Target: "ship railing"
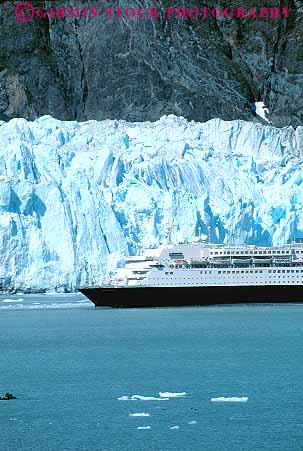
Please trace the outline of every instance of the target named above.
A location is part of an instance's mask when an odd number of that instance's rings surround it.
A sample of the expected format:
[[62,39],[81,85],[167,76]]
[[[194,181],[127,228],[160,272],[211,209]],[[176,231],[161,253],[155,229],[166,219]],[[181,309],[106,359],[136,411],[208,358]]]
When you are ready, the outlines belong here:
[[155,258],[143,255],[139,255],[135,256],[127,256],[125,259],[125,264],[132,263],[141,263],[153,261],[155,260]]
[[191,262],[188,266],[191,268],[208,268],[210,266],[208,262],[200,262],[196,261],[198,262]]
[[293,263],[293,261],[291,257],[287,258],[279,257],[274,257],[273,260],[273,266],[291,266]]
[[282,261],[291,260],[292,258],[292,257],[290,254],[289,256],[287,255],[283,256],[274,256],[273,259],[275,261]]
[[224,257],[213,257],[209,258],[208,262],[212,264],[223,263],[230,262],[231,260],[232,259],[228,256]]
[[146,277],[142,277],[135,275],[137,276],[133,275],[135,276],[131,276],[127,277],[127,281],[132,280],[142,280]]
[[229,256],[213,256],[208,258],[208,261],[212,262],[223,261],[227,261],[231,259],[231,257]]
[[232,262],[231,259],[225,258],[227,259],[210,259],[209,262],[209,266],[212,267],[230,267],[232,266]]

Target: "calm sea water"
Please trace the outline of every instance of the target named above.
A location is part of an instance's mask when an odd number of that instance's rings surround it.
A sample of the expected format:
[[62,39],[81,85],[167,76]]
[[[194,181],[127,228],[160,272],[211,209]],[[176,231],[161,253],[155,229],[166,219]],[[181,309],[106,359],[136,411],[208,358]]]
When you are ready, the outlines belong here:
[[[13,401],[0,401],[1,451],[270,451],[303,451],[303,305],[266,305],[148,309],[97,309],[81,295],[55,296],[0,296],[0,394],[10,391],[19,398]],[[159,392],[186,393],[184,397],[171,397],[167,400],[118,400],[132,395],[159,398]],[[213,402],[209,399],[219,397],[248,397],[247,402]],[[150,416],[129,416],[134,413],[146,413]]]

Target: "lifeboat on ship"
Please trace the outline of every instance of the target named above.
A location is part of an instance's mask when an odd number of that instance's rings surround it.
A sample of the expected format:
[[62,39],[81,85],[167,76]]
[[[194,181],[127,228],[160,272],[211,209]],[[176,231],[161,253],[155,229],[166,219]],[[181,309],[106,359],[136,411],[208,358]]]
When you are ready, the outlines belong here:
[[208,266],[209,262],[207,257],[199,259],[195,259],[191,258],[189,261],[189,263],[193,268],[195,267],[204,268]]
[[255,266],[258,265],[271,265],[272,263],[272,258],[269,256],[265,256],[263,257],[253,257],[252,261]]
[[214,267],[227,267],[231,266],[231,261],[230,257],[215,257],[209,259],[209,263]]
[[251,258],[240,258],[236,257],[235,259],[233,256],[232,260],[232,264],[235,266],[250,266],[251,260]]

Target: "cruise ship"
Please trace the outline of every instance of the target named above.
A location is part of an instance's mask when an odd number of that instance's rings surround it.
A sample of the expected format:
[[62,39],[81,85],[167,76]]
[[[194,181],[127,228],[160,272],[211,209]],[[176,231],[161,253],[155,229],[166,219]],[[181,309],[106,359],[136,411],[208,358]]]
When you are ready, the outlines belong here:
[[146,249],[143,255],[126,257],[124,268],[118,268],[115,274],[107,285],[96,287],[85,287],[78,289],[98,307],[153,307],[186,306],[243,303],[303,302],[303,244],[295,243],[278,246],[267,247],[248,245],[230,245],[207,244],[197,241],[191,244],[170,244],[164,245],[157,249]]

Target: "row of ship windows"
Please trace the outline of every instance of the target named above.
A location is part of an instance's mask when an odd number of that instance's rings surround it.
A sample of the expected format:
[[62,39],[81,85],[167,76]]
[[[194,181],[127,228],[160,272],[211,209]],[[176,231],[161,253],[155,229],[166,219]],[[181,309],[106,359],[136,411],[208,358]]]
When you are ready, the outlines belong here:
[[[301,270],[270,270],[266,271],[260,270],[251,270],[231,271],[220,271],[216,272],[210,271],[200,271],[200,274],[212,274],[216,275],[221,274],[250,274],[263,273],[267,274],[272,273],[303,273],[303,269],[299,269]],[[165,272],[166,276],[168,274],[173,274],[173,272]]]
[[[183,279],[174,280],[170,281],[171,285],[178,285],[182,280],[185,282],[189,282],[193,285],[195,284],[199,286],[201,283],[201,281],[197,281],[196,279],[187,278],[183,278]],[[275,284],[285,284],[285,280],[281,279],[270,280],[270,284],[274,283]],[[291,284],[302,284],[302,281],[299,279],[295,280],[291,280]],[[153,285],[157,284],[161,287],[161,283],[157,282],[157,280],[153,280],[150,284],[150,286],[155,286]],[[269,282],[266,280],[258,280],[258,284],[262,284],[265,285]],[[231,282],[227,281],[222,281],[216,284],[220,285],[222,283],[228,286],[228,284]],[[246,283],[248,282],[243,280],[240,282],[244,282]],[[212,280],[212,284],[214,283]]]
[[[272,273],[301,273],[303,272],[302,268],[301,270],[270,270],[266,271],[260,270],[251,270],[231,271],[218,271],[217,274],[239,274],[250,273],[248,274],[255,273],[262,273],[264,272],[265,274]],[[200,271],[200,274],[207,274],[207,271]],[[209,271],[208,274],[211,274],[211,271]]]
[[[290,252],[291,251],[276,251],[272,250],[274,251],[236,251],[232,252],[232,255],[249,255],[247,254],[254,255],[271,255],[273,254],[278,255],[276,254],[291,255]],[[210,255],[231,255],[231,252],[216,251],[214,252],[210,252]],[[296,251],[297,255],[299,253],[302,253],[303,251]]]

